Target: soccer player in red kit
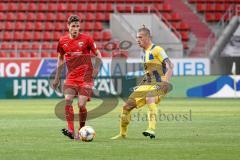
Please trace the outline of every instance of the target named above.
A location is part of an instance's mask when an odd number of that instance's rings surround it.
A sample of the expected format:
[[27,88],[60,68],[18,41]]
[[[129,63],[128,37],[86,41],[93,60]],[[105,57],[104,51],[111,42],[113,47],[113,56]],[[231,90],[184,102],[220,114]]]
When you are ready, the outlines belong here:
[[[71,139],[74,139],[74,113],[72,104],[74,97],[78,97],[79,117],[79,126],[78,130],[84,126],[86,121],[87,115],[86,103],[89,97],[91,97],[93,84],[94,84],[93,79],[98,73],[99,68],[101,63],[101,55],[95,44],[93,40],[90,36],[83,34],[79,32],[80,28],[80,18],[76,15],[71,15],[68,19],[68,24],[69,34],[61,37],[59,41],[57,50],[59,55],[58,56],[57,70],[53,84],[53,88],[56,89],[60,82],[60,76],[65,62],[68,69],[67,74],[63,89],[66,103],[65,110],[65,117],[68,125],[68,129],[62,129],[62,133],[67,136]],[[93,67],[92,60],[95,59],[95,64]]]

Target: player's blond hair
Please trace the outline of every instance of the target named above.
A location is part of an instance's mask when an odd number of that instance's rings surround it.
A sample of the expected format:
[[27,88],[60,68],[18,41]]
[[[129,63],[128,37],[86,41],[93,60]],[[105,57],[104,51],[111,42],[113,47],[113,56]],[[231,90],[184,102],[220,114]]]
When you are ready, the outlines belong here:
[[141,28],[138,29],[138,32],[144,32],[147,36],[151,37],[151,33],[149,29],[143,24]]

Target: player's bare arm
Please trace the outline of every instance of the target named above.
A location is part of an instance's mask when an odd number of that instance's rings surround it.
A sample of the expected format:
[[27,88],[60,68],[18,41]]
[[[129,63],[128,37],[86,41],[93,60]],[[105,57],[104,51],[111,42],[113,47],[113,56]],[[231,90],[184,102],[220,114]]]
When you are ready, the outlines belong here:
[[174,67],[172,63],[169,58],[165,59],[164,61],[166,65],[167,72],[165,73],[166,79],[166,80],[168,83],[173,73],[173,67]]
[[99,71],[100,67],[102,63],[101,57],[102,59],[101,54],[99,50],[97,50],[96,53],[95,62],[93,72],[93,77],[96,77]]
[[60,81],[60,76],[62,72],[64,64],[64,55],[60,54],[58,56],[57,66],[55,78],[53,83],[53,87],[55,90],[58,86]]

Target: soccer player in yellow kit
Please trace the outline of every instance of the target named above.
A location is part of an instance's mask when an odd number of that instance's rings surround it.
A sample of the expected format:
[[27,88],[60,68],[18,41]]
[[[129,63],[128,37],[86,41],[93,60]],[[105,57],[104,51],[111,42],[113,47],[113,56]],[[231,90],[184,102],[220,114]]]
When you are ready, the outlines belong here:
[[110,139],[117,139],[126,138],[127,134],[127,128],[131,120],[131,111],[135,108],[137,109],[147,104],[149,110],[148,113],[148,126],[147,130],[142,133],[145,137],[155,138],[156,119],[157,113],[157,105],[160,101],[161,95],[153,91],[159,90],[163,90],[158,88],[160,83],[164,83],[168,84],[169,81],[172,75],[173,69],[173,65],[165,52],[163,48],[152,43],[151,38],[150,30],[144,26],[138,30],[137,35],[137,41],[138,45],[142,48],[145,53],[144,58],[144,70],[145,72],[143,80],[140,84],[129,97],[126,103],[123,107],[121,115],[120,126],[120,133],[116,136]]

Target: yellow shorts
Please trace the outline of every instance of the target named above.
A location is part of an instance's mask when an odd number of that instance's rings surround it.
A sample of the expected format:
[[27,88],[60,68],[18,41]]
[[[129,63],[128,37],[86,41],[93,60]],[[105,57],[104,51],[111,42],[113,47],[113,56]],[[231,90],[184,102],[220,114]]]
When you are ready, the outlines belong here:
[[[146,103],[146,99],[148,92],[155,90],[155,85],[141,85],[140,87],[139,85],[129,97],[130,99],[134,99],[135,101],[136,108],[140,108],[144,106]],[[157,105],[160,101],[160,96],[155,96],[155,102]]]

